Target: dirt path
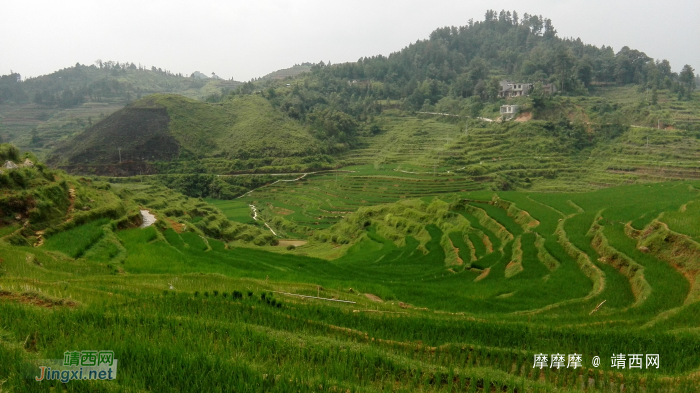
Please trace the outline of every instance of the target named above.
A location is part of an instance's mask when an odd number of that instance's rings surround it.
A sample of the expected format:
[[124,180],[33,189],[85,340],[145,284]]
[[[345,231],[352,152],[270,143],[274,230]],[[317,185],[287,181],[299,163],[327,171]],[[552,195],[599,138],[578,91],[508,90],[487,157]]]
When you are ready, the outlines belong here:
[[71,188],[68,190],[70,203],[67,214],[72,214],[74,210],[74,203],[76,198],[75,189]]
[[0,300],[5,301],[9,301],[41,307],[45,307],[50,308],[56,306],[76,307],[78,305],[75,301],[68,299],[53,299],[36,294],[30,293],[15,293],[7,291],[0,291]]
[[[250,194],[254,191],[262,188],[271,186],[279,182],[295,182],[300,180],[304,178],[308,175],[318,174],[323,173],[340,172],[347,173],[353,173],[357,171],[341,170],[332,170],[330,171],[321,171],[315,172],[301,173],[299,177],[294,179],[280,179],[272,183],[263,185],[259,187],[249,191],[242,195],[236,198],[237,199],[244,197]],[[288,174],[259,174],[264,175],[278,176],[300,174],[298,173],[290,173]],[[216,175],[219,176],[243,176],[241,175]]]
[[69,196],[69,206],[66,214],[67,218],[64,220],[64,224],[65,223],[72,221],[73,219],[74,206],[76,197],[75,189],[71,188],[68,190]]
[[35,235],[37,239],[37,241],[34,245],[34,247],[39,247],[44,244],[44,237],[43,239],[44,230],[35,232]]
[[[250,204],[249,205],[253,211],[254,215],[253,214],[253,219],[256,221],[258,221],[258,217],[256,205]],[[271,231],[273,235],[277,236],[276,232],[265,222],[263,220],[263,224]]]

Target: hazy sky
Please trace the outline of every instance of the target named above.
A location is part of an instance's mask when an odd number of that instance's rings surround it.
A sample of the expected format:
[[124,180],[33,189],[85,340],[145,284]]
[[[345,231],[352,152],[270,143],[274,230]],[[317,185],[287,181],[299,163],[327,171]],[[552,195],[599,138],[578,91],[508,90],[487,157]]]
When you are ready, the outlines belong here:
[[37,76],[79,63],[92,65],[96,59],[134,62],[189,74],[196,70],[238,80],[248,80],[297,63],[327,61],[334,63],[354,61],[361,57],[394,52],[419,39],[425,39],[437,27],[466,25],[469,19],[482,20],[487,8],[514,10],[520,13],[540,14],[551,19],[560,37],[579,37],[586,43],[612,46],[616,52],[624,45],[641,50],[651,57],[669,59],[675,71],[690,63],[700,74],[700,1],[696,0],[528,0],[511,1],[435,0],[430,1],[360,0],[259,0],[237,1],[122,0],[118,1],[72,0],[26,0],[4,2],[0,16],[0,75],[13,70],[25,76]]

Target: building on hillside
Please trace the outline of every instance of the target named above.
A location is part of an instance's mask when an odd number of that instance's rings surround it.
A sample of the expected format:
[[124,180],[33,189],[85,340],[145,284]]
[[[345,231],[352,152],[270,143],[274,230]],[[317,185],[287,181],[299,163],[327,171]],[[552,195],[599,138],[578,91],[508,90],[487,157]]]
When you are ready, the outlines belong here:
[[513,118],[518,112],[519,108],[519,105],[502,105],[500,108],[500,113],[502,118],[506,120]]
[[3,166],[4,169],[17,169],[19,168],[18,165],[13,162],[8,160],[8,162],[7,160]]
[[501,90],[499,94],[500,97],[505,98],[525,96],[529,94],[533,87],[533,83],[517,83],[504,80],[500,82]]
[[[504,80],[500,82],[501,89],[498,95],[502,98],[508,98],[515,97],[528,96],[534,87],[534,83],[520,83],[512,82]],[[556,84],[551,83],[541,85],[545,94],[553,94],[557,92]]]

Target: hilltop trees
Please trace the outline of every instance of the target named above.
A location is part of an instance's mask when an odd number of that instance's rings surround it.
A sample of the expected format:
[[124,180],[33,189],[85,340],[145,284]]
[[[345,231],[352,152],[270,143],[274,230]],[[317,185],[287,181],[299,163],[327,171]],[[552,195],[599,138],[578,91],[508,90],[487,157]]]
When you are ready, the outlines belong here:
[[685,94],[687,98],[690,98],[692,93],[695,89],[696,85],[695,76],[695,70],[691,66],[686,64],[683,69],[679,75],[679,82],[682,87]]
[[[545,84],[554,83],[562,94],[580,94],[598,84],[636,84],[649,89],[682,89],[689,92],[692,71],[686,71],[684,82],[680,82],[667,60],[655,61],[643,52],[625,46],[616,53],[608,46],[597,47],[585,44],[579,39],[559,39],[552,21],[541,16],[513,12],[488,10],[483,21],[470,21],[466,26],[441,28],[432,32],[428,40],[420,40],[388,56],[363,57],[352,63],[331,65],[322,62],[311,67],[310,73],[300,78],[293,86],[277,88],[274,81],[263,81],[263,94],[291,117],[304,121],[311,112],[330,108],[348,114],[360,122],[376,113],[378,100],[399,101],[404,109],[417,111],[433,108],[443,99],[471,99],[470,102],[494,102],[499,99],[500,81],[504,79]],[[245,86],[239,93],[251,94],[262,87]]]
[[22,88],[21,81],[22,81],[20,73],[11,72],[10,74],[0,76],[0,104],[7,102],[23,102],[27,100],[27,95]]
[[615,74],[617,82],[621,84],[635,83],[639,84],[643,83],[647,76],[645,65],[652,60],[644,53],[637,50],[633,50],[626,46],[625,45],[616,55],[616,70]]

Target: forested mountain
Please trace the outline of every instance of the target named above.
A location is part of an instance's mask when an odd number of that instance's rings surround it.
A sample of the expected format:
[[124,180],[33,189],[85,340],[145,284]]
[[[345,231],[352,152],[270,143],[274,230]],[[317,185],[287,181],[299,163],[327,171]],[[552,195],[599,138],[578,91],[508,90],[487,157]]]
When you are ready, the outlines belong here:
[[[362,57],[356,62],[333,65],[320,63],[312,67],[310,77],[304,78],[302,84],[294,84],[291,89],[272,89],[285,86],[280,82],[267,82],[266,96],[293,117],[304,118],[314,112],[329,108],[347,113],[361,120],[377,110],[377,100],[402,100],[403,108],[416,111],[442,102],[442,107],[472,108],[475,115],[485,103],[497,101],[501,80],[506,79],[520,82],[551,83],[564,95],[587,95],[597,86],[620,86],[635,84],[641,90],[668,90],[684,101],[689,99],[697,84],[694,69],[686,64],[680,73],[674,73],[668,60],[655,60],[638,50],[625,47],[616,52],[609,46],[598,47],[586,44],[580,39],[559,38],[551,20],[539,16],[507,11],[498,12],[490,10],[486,12],[484,21],[469,20],[467,26],[438,28],[425,40],[418,41],[388,56]],[[250,83],[241,87],[241,92],[252,92],[257,88]],[[450,101],[466,99],[470,101],[450,102]]]

